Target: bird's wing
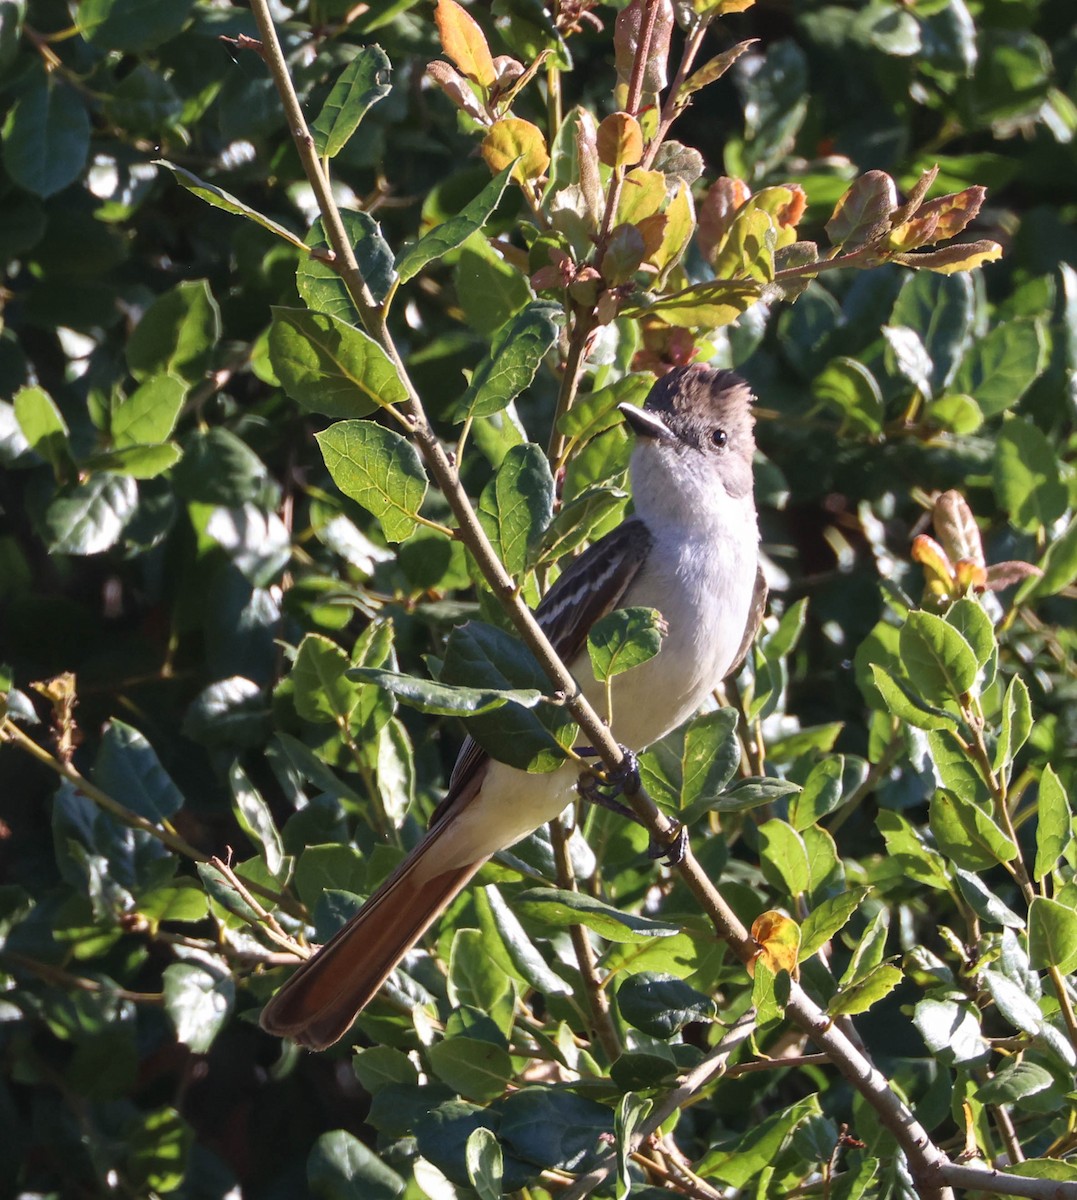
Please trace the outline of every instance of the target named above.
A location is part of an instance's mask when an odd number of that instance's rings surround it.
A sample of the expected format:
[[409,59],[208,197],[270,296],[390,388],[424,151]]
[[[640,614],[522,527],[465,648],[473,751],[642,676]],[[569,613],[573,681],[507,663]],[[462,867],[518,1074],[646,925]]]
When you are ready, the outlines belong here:
[[[543,598],[535,614],[538,623],[563,662],[571,662],[583,649],[590,629],[602,617],[616,608],[645,562],[652,543],[651,535],[643,521],[634,517],[626,520],[572,561]],[[448,793],[433,813],[432,823],[441,818],[463,795],[471,793],[488,760],[486,752],[470,736],[463,744],[450,780]]]
[[757,571],[753,594],[746,625],[741,643],[736,655],[726,674],[727,679],[737,670],[747,655],[756,636],[764,614],[768,595],[768,589],[764,574],[761,566],[757,566]]

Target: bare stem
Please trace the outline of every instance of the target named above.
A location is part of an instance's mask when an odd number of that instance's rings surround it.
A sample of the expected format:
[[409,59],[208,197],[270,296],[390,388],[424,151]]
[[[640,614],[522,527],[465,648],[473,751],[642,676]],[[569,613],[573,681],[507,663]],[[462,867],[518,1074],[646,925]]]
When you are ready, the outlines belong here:
[[[597,961],[587,930],[583,925],[573,924],[568,928],[588,1002],[594,1031],[610,1063],[616,1062],[622,1052],[621,1041],[612,1019],[608,996],[598,976]],[[565,831],[560,822],[556,820],[550,823],[551,838],[554,852],[559,887],[577,892],[577,884],[568,849]]]

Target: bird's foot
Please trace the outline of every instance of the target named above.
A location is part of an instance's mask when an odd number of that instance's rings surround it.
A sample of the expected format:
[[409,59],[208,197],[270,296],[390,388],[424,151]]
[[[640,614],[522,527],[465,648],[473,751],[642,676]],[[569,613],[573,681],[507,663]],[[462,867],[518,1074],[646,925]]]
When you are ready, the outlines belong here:
[[[643,825],[633,810],[617,798],[625,793],[632,794],[640,787],[640,774],[637,754],[621,745],[622,762],[616,771],[607,770],[603,778],[589,772],[581,778],[578,788],[581,795],[590,802]],[[678,822],[661,841],[652,836],[648,848],[648,857],[653,860],[664,860],[672,867],[683,861],[688,843],[687,829]],[[584,757],[596,753],[589,746],[577,750]]]

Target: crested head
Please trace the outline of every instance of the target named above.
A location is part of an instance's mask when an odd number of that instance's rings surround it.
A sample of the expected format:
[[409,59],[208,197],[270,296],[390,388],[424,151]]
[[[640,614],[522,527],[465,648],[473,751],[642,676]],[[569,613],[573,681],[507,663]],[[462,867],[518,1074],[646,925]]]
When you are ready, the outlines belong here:
[[677,460],[684,469],[716,481],[730,497],[739,498],[752,493],[752,459],[755,448],[751,407],[753,396],[746,382],[734,372],[698,365],[673,369],[654,384],[641,410],[625,404],[620,408],[644,445],[649,442],[661,456]]

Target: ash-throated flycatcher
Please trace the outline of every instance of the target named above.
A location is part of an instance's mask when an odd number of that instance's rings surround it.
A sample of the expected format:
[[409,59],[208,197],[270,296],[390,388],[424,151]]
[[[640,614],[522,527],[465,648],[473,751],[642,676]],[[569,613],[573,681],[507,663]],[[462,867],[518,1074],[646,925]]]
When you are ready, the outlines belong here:
[[[735,373],[697,366],[675,369],[655,384],[642,408],[622,403],[621,410],[636,436],[631,472],[635,513],[569,565],[537,608],[537,620],[597,711],[606,716],[619,743],[640,751],[689,718],[746,653],[761,619],[766,591],[758,565],[758,529],[753,494],[753,424],[750,389]],[[462,749],[443,800],[424,839],[343,928],[296,972],[264,1008],[260,1022],[267,1031],[318,1050],[338,1041],[406,953],[489,857],[557,816],[575,798],[579,767],[571,760],[551,773],[529,774],[492,760],[469,739]],[[605,688],[593,680],[585,643],[591,626],[609,611],[630,605],[659,609],[669,627],[657,656],[612,680],[612,714],[605,714]]]

